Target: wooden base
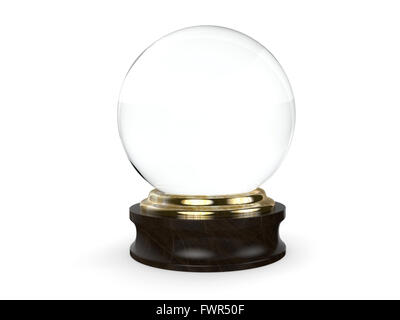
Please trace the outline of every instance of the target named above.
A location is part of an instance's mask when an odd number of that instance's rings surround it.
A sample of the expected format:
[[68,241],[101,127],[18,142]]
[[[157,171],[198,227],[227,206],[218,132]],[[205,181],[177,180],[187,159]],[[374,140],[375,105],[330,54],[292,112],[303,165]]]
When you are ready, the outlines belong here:
[[240,217],[234,216],[217,218],[206,220],[196,220],[173,217],[147,215],[142,213],[139,204],[133,205],[130,209],[130,219],[135,223],[137,231],[137,237],[130,250],[132,258],[140,262],[155,267],[166,269],[184,271],[210,272],[239,270],[257,267],[275,262],[285,256],[285,245],[279,237],[279,225],[285,217],[285,205],[276,202],[272,211],[248,217]]

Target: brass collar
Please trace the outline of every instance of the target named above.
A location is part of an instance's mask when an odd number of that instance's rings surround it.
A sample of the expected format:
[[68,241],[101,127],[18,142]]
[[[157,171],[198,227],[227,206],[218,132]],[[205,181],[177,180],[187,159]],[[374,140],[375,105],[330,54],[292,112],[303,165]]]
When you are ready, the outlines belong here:
[[268,212],[273,208],[275,203],[272,199],[267,197],[263,189],[259,188],[248,193],[229,195],[210,196],[172,195],[166,194],[156,189],[150,192],[148,198],[142,201],[140,205],[143,213],[151,215],[163,215],[173,217],[177,217],[185,219],[210,219],[233,215],[238,218],[250,216]]

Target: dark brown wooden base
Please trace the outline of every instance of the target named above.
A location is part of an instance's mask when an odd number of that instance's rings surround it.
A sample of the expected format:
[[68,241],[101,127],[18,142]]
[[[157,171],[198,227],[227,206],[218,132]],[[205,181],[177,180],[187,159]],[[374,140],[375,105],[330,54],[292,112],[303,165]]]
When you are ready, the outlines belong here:
[[135,223],[137,231],[137,237],[130,250],[131,256],[136,260],[150,266],[166,269],[184,271],[210,272],[239,270],[257,267],[275,262],[285,256],[285,245],[279,237],[279,225],[285,217],[285,206],[276,202],[274,209],[270,212],[249,217],[237,218],[236,216],[210,219],[206,220],[195,220],[142,214],[138,203],[130,208],[130,219]]

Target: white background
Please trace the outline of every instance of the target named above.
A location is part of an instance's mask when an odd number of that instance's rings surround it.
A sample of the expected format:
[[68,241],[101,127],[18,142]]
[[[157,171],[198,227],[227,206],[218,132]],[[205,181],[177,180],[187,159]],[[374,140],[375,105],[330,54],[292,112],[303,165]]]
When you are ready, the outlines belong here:
[[[148,1],[15,1],[1,1],[0,11],[0,298],[30,298],[215,299],[245,298],[250,299],[311,298],[400,298],[400,174],[399,127],[400,53],[400,6],[397,1]],[[287,205],[287,217],[282,225],[281,234],[288,247],[287,257],[276,264],[252,270],[223,273],[184,273],[160,270],[139,264],[129,257],[129,246],[135,236],[134,226],[128,219],[128,206],[145,198],[151,188],[132,168],[126,157],[119,139],[116,120],[119,89],[126,72],[138,54],[157,38],[175,29],[198,24],[215,24],[239,30],[260,41],[279,59],[291,82],[297,102],[297,124],[291,149],[281,168],[263,186],[270,196]]]

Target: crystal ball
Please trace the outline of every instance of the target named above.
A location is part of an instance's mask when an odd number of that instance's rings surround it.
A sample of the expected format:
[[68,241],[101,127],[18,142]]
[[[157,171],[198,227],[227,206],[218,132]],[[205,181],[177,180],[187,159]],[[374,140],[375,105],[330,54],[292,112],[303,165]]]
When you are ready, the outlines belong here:
[[152,44],[138,57],[129,70],[122,87],[119,100],[118,115],[119,133],[129,160],[143,178],[160,191],[170,194],[193,195],[220,195],[246,193],[257,188],[271,176],[279,166],[289,147],[295,123],[295,111],[294,98],[288,79],[279,63],[265,47],[247,35],[228,28],[213,26],[195,26],[176,31],[165,36]]

